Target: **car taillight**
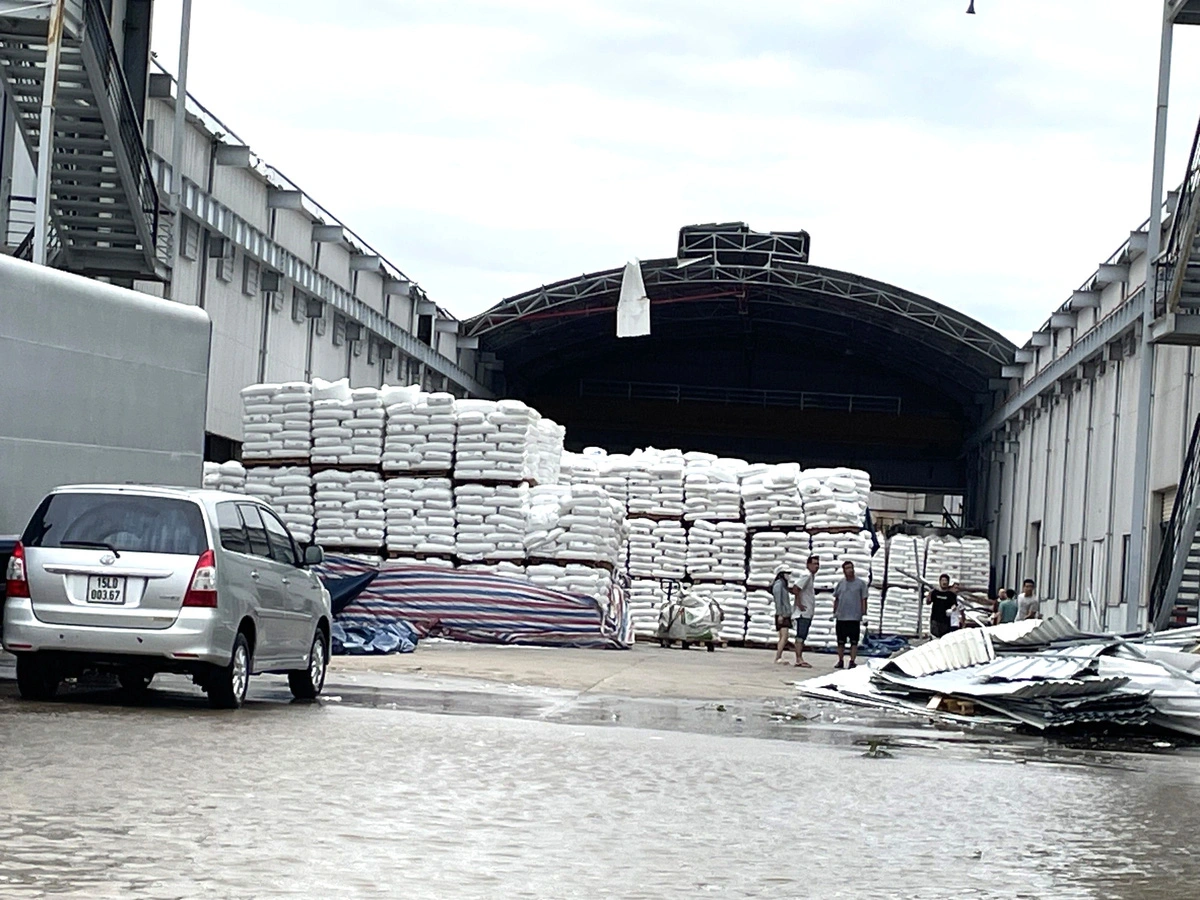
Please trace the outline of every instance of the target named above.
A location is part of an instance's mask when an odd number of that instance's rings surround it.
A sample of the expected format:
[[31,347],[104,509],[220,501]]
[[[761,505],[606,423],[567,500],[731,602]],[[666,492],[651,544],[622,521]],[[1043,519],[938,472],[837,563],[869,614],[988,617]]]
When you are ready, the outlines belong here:
[[217,607],[217,584],[215,558],[212,549],[207,549],[200,556],[194,569],[190,584],[183,601],[183,607],[202,607],[213,608]]
[[26,568],[24,548],[22,542],[17,542],[8,564],[6,579],[6,593],[7,597],[29,598],[30,594]]

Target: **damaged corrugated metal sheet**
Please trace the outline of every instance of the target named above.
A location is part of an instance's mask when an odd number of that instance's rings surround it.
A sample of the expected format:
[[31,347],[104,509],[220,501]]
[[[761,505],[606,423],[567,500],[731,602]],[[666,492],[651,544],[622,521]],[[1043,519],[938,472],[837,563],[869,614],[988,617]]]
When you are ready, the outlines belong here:
[[957,630],[939,639],[927,643],[888,661],[886,668],[894,667],[905,674],[915,677],[970,667],[993,660],[995,653],[988,633],[991,629],[979,628]]
[[1080,639],[1088,636],[1062,616],[1053,615],[1042,619],[1032,619],[992,626],[986,629],[989,633],[995,646],[999,649],[1014,647],[1029,647],[1044,646],[1057,641]]

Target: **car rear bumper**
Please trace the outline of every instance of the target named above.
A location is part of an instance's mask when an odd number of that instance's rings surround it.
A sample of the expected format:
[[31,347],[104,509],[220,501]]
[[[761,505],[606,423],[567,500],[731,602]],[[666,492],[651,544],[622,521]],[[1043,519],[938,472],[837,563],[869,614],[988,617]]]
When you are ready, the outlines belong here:
[[47,651],[106,657],[145,658],[148,665],[174,666],[201,663],[227,665],[230,661],[233,633],[214,616],[214,610],[202,608],[182,608],[176,621],[167,629],[139,629],[49,624],[38,620],[28,599],[7,598],[3,610],[2,648],[14,653]]

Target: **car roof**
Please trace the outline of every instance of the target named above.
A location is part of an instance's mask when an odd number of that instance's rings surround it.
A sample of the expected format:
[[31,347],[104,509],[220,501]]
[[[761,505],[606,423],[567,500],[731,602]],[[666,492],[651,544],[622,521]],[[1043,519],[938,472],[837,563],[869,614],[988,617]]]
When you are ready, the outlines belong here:
[[170,498],[190,499],[212,503],[234,500],[262,503],[259,499],[245,494],[199,488],[161,485],[101,483],[93,484],[75,484],[59,486],[51,493],[95,493],[134,494],[140,496],[154,496]]

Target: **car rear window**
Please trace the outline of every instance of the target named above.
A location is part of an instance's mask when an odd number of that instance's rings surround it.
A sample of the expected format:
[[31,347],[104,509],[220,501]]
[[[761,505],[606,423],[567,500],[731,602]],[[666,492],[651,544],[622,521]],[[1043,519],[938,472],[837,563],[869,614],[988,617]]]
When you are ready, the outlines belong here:
[[119,551],[190,555],[200,555],[208,546],[203,516],[197,504],[182,499],[118,494],[58,493],[46,498],[35,513],[22,539],[25,546],[53,548],[91,543],[110,546]]

